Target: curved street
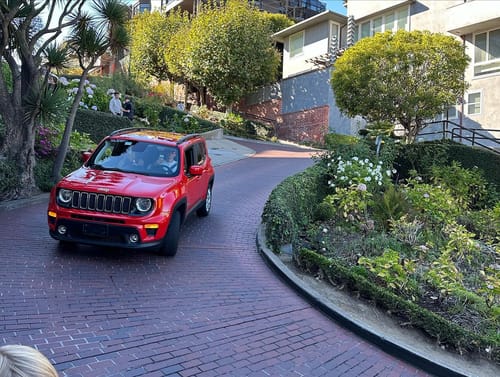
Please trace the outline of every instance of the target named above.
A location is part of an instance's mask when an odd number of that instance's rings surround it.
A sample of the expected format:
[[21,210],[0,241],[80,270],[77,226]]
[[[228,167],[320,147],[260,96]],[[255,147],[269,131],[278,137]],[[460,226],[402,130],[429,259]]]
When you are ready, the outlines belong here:
[[264,205],[272,189],[285,178],[311,165],[310,150],[290,146],[245,141],[241,143],[257,152],[251,157],[216,167],[212,213],[206,218],[190,217],[183,228],[178,253],[173,259],[146,252],[134,253],[79,245],[75,250],[59,250],[57,242],[49,238],[46,221],[46,202],[0,212],[0,234],[2,242],[0,273],[0,345],[18,343],[36,347],[48,357],[62,376],[108,377],[157,376],[402,376],[428,376],[424,372],[395,358],[341,327],[286,285],[264,261],[256,249],[256,234]]

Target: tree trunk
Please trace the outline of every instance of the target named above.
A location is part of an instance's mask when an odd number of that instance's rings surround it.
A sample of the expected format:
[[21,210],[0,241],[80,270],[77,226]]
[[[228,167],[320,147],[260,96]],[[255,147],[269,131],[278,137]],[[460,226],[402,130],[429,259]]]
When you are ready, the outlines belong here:
[[[6,125],[5,136],[5,141],[3,147],[3,151],[8,160],[14,161],[18,169],[19,175],[19,185],[5,195],[5,199],[17,199],[30,197],[40,192],[36,184],[34,176],[34,170],[36,163],[34,150],[35,136],[35,123],[33,118],[24,119],[22,108],[15,110],[13,119],[4,119]],[[17,127],[9,126],[8,125],[14,125],[18,125]]]
[[74,122],[79,105],[80,102],[83,96],[83,90],[84,84],[88,74],[88,70],[84,70],[84,71],[80,79],[78,90],[73,102],[69,115],[66,121],[65,127],[62,139],[57,153],[52,172],[52,176],[51,179],[54,184],[58,182],[61,178],[61,174],[65,159],[69,148],[71,135]]

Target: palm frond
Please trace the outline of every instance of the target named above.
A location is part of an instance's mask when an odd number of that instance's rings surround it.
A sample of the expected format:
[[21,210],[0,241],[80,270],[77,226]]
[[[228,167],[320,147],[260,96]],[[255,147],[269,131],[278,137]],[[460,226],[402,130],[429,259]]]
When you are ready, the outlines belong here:
[[50,69],[54,69],[59,70],[67,67],[68,51],[68,47],[66,46],[58,45],[54,43],[50,45],[44,50],[43,55],[45,59],[45,66]]
[[120,0],[93,0],[92,8],[96,11],[97,16],[96,17],[99,27],[104,28],[111,26],[112,29],[114,25],[123,25],[127,22],[128,18],[128,7]]

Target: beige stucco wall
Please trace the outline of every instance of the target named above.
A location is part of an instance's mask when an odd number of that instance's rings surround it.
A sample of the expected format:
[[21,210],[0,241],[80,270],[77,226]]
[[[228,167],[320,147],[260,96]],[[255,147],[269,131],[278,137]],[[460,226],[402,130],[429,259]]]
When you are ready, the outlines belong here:
[[285,78],[317,69],[313,63],[306,62],[307,60],[328,52],[329,42],[329,35],[330,31],[329,23],[323,23],[312,27],[305,30],[304,39],[304,46],[303,53],[290,57],[290,53],[289,38],[286,39],[285,43],[283,65],[283,78]]

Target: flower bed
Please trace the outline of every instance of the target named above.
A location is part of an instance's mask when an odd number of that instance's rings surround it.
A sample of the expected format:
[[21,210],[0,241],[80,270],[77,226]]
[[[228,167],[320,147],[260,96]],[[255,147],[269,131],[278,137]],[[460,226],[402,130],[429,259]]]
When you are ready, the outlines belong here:
[[389,145],[379,157],[366,145],[347,149],[341,148],[318,155],[316,165],[308,171],[286,180],[274,190],[266,204],[263,215],[268,242],[277,253],[283,244],[292,244],[296,263],[303,269],[327,278],[331,283],[348,288],[363,297],[368,298],[414,327],[420,328],[443,345],[461,352],[473,352],[500,363],[500,205],[496,188],[484,179],[480,169],[463,169],[459,163],[429,167],[429,173],[424,178],[415,172],[401,180],[396,169],[398,154]]

